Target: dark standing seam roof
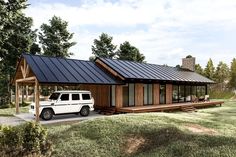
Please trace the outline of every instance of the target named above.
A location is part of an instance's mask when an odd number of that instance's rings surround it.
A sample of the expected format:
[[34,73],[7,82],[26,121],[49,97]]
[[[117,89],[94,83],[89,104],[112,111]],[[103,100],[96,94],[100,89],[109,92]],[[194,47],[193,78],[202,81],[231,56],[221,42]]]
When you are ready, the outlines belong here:
[[120,84],[122,83],[116,80],[111,76],[107,74],[99,67],[93,62],[87,61],[78,60],[70,59],[66,59],[53,57],[49,57],[37,55],[23,54],[22,57],[24,57],[26,60],[31,69],[40,83],[54,83],[75,84]]
[[96,58],[98,59],[114,70],[119,74],[126,79],[134,79],[151,80],[155,80],[162,81],[160,80],[169,81],[187,82],[208,83],[213,83],[215,82],[195,72],[190,71],[185,69],[172,67],[153,64],[141,63],[130,61],[119,60],[115,60],[104,58]]

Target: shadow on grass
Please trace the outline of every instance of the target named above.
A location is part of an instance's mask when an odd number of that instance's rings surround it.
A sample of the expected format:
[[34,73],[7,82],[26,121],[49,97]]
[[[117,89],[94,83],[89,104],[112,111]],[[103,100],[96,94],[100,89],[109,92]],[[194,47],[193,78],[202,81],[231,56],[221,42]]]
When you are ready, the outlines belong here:
[[[138,156],[142,157],[151,156],[174,157],[180,156],[183,157],[199,157],[197,156],[205,157],[212,156],[216,157],[231,156],[235,156],[236,152],[236,138],[232,137],[217,136],[194,134],[188,133],[170,125],[160,125],[140,124],[138,122],[131,124],[123,119],[116,120],[108,119],[99,119],[101,120],[87,121],[88,122],[68,126],[68,127],[61,131],[50,135],[50,137],[54,144],[55,149],[54,156],[130,156]],[[130,142],[127,142],[127,139],[133,136],[132,140],[137,137],[142,140],[135,152],[127,153],[126,149],[130,148]]]
[[178,156],[185,157],[199,157],[197,156],[205,157],[212,156],[216,157],[229,156],[234,156],[236,152],[236,139],[231,137],[217,136],[206,135],[194,134],[187,133],[182,131],[175,127],[166,127],[158,130],[144,131],[139,135],[146,139],[146,143],[136,152],[128,155],[131,156],[169,156],[174,157]]

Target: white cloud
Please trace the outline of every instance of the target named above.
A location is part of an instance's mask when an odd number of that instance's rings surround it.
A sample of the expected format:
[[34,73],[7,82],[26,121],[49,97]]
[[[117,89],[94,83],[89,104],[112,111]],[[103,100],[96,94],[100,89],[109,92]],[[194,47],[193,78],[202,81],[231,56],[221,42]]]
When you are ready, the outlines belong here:
[[[114,43],[119,44],[127,40],[140,49],[141,52],[145,55],[148,62],[173,65],[180,64],[182,58],[189,54],[197,57],[197,61],[202,64],[206,64],[206,62],[210,57],[217,62],[223,60],[229,63],[232,58],[235,57],[233,52],[236,51],[233,45],[229,48],[220,45],[226,45],[231,41],[235,41],[236,37],[236,0],[230,0],[168,0],[170,1],[162,0],[122,0],[115,2],[111,2],[100,0],[93,1],[82,1],[80,5],[73,5],[65,3],[40,3],[35,2],[26,10],[26,14],[33,17],[36,29],[43,23],[47,22],[53,15],[59,16],[64,20],[68,21],[70,31],[74,30],[75,36],[74,40],[77,41],[77,45],[70,50],[76,53],[74,58],[87,59],[91,54],[91,47],[93,40],[101,34],[101,31],[96,31],[96,28],[102,28],[103,31],[109,28],[109,34],[114,37]],[[224,32],[233,36],[224,37],[224,41],[219,34],[223,36]],[[138,29],[134,26],[141,26]],[[126,27],[130,29],[125,30]]]

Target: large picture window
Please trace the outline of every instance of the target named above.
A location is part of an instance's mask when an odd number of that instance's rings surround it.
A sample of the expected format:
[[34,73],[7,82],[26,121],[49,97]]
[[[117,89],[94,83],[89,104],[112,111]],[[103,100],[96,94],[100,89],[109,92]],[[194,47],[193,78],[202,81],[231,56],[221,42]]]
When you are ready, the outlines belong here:
[[148,105],[153,104],[153,93],[152,84],[144,84],[144,105]]
[[197,86],[191,85],[193,86],[189,85],[173,85],[172,96],[172,101],[173,103],[184,102],[190,102],[191,100],[191,95],[197,96],[199,100],[205,99],[204,98],[205,94],[207,93],[206,88],[206,86]]

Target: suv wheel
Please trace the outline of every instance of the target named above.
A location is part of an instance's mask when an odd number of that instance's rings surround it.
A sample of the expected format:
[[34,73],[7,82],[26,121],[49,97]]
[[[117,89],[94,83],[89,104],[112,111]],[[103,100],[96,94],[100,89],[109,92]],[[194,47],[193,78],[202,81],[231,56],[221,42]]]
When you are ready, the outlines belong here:
[[80,115],[83,116],[88,116],[90,112],[89,107],[82,107],[80,111]]
[[43,109],[42,113],[41,114],[41,118],[44,120],[51,120],[53,116],[53,112],[52,109]]

